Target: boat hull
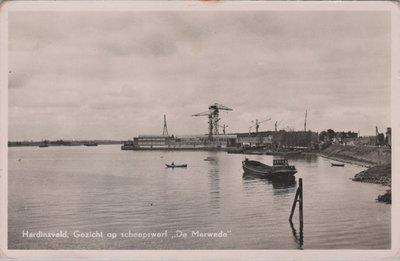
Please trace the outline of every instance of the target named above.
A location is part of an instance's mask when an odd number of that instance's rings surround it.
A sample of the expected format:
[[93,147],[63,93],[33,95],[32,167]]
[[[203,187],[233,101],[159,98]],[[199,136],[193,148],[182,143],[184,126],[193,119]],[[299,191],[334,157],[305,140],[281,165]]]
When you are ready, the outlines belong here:
[[186,168],[187,166],[187,164],[175,165],[165,164],[167,168]]
[[251,161],[247,160],[249,161],[244,161],[242,162],[242,166],[244,173],[244,174],[262,177],[265,178],[276,179],[280,179],[284,180],[293,179],[295,174],[297,171],[294,166],[269,166],[256,161]]
[[334,167],[344,167],[345,165],[346,164],[335,163],[331,163],[331,166]]

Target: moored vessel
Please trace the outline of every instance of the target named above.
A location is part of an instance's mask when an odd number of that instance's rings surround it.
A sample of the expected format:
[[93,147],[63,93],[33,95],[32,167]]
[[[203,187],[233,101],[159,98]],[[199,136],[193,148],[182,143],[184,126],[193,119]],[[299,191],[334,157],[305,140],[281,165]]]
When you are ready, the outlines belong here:
[[343,163],[331,163],[331,166],[334,167],[343,167],[346,165]]
[[289,165],[287,159],[277,159],[273,160],[273,165],[271,166],[265,164],[254,160],[250,160],[246,158],[242,163],[242,167],[244,171],[244,173],[250,175],[254,175],[266,178],[277,179],[289,179],[294,178],[294,176],[297,171],[294,165]]

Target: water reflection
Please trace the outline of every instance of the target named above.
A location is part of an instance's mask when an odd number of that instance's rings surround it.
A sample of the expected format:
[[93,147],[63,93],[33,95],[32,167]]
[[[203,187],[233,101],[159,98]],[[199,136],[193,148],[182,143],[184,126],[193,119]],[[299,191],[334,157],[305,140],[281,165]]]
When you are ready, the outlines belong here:
[[308,163],[314,163],[318,161],[318,157],[317,155],[309,154],[304,154],[303,156],[303,160]]
[[273,190],[273,194],[274,196],[278,196],[282,195],[291,194],[295,193],[297,183],[295,178],[291,179],[293,180],[283,181],[270,181],[271,185],[272,183]]
[[271,183],[274,189],[284,189],[289,188],[296,187],[297,182],[296,181],[295,177],[291,178],[293,179],[285,180],[269,180],[269,183]]
[[211,207],[215,209],[219,209],[220,195],[220,183],[219,168],[220,170],[219,164],[219,160],[216,153],[210,153],[209,155],[204,161],[208,162],[209,168],[208,174],[209,179],[210,193],[211,198],[210,199],[210,203]]
[[[316,163],[318,160],[318,156],[313,154],[288,154],[287,156],[286,154],[284,158],[288,159],[289,161],[293,160],[294,161],[300,160],[303,162],[312,163]],[[279,159],[283,157],[281,156],[275,156],[272,158],[277,159]]]
[[294,226],[292,221],[289,221],[291,227],[294,240],[298,246],[298,249],[303,249],[304,239],[303,227],[301,225],[298,234]]
[[245,173],[243,173],[243,180],[258,180],[262,183],[269,184],[271,184],[274,189],[283,189],[296,187],[297,181],[296,183],[296,178],[294,177],[290,179],[285,180],[271,179],[263,177],[253,175]]

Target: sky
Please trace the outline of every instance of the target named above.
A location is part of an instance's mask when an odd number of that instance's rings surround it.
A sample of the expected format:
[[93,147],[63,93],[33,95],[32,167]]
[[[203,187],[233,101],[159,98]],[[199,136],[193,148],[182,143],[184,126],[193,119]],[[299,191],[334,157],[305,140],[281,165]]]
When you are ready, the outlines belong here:
[[308,110],[307,129],[319,132],[330,128],[339,131],[360,131],[361,135],[374,135],[376,125],[382,133],[390,126],[390,93],[391,49],[390,13],[366,11],[259,11],[213,12],[209,11],[187,12],[178,11],[148,12],[61,12],[57,11],[39,12],[14,11],[9,13],[9,140],[74,139],[129,139],[140,134],[163,134],[163,115],[166,114],[169,134],[206,134],[208,130],[207,117],[191,117],[196,113],[207,111],[208,106],[216,102],[232,108],[232,111],[221,111],[221,124],[228,125],[226,132],[248,132],[253,120],[273,119],[260,125],[260,131],[273,130],[275,121],[279,122],[278,129],[304,130],[304,113]]

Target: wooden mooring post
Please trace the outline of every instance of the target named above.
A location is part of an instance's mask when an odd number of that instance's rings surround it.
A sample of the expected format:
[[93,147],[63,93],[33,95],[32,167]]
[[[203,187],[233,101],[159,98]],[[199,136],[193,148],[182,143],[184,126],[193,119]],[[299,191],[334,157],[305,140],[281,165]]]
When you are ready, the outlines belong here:
[[300,229],[302,232],[303,228],[303,187],[302,178],[299,178],[299,186],[297,189],[294,201],[292,207],[289,219],[289,222],[292,223],[292,219],[295,211],[297,202],[299,202],[299,215]]

